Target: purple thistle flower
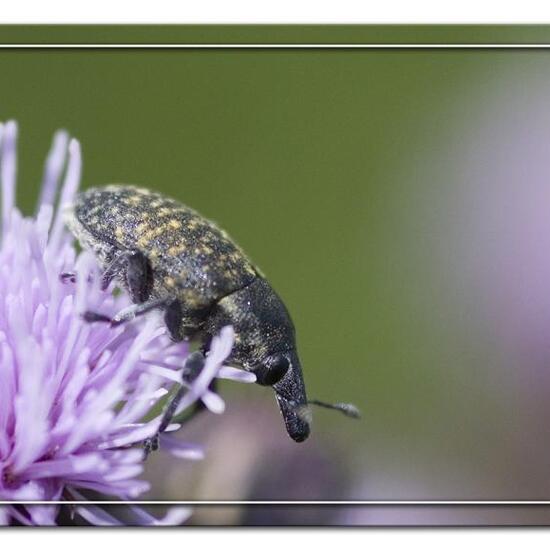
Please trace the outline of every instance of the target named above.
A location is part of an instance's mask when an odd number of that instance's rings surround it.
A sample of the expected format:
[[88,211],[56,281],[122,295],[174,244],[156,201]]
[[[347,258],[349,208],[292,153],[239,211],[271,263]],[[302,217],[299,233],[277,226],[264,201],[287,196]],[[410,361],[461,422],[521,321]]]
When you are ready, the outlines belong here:
[[[130,304],[127,294],[99,290],[99,267],[88,252],[77,254],[72,237],[63,226],[62,207],[70,204],[79,186],[81,167],[80,144],[63,132],[57,132],[46,165],[39,202],[35,217],[23,217],[15,206],[17,125],[12,121],[0,127],[0,170],[2,207],[0,257],[0,501],[60,501],[85,500],[86,490],[121,499],[134,499],[149,488],[149,484],[138,477],[143,469],[143,441],[156,433],[161,420],[157,404],[180,379],[188,352],[188,343],[171,341],[160,316],[155,313],[120,326],[86,323],[80,316],[87,309],[112,315]],[[233,328],[225,327],[213,341],[202,372],[191,384],[178,408],[178,412],[200,400],[214,413],[224,412],[224,402],[208,387],[215,377],[254,382],[254,375],[223,365],[230,353],[233,341]],[[26,506],[5,505],[0,508],[0,524],[13,520],[30,525],[55,524],[60,505],[31,504]],[[160,447],[179,458],[197,459],[202,457],[202,448],[162,433]],[[158,520],[136,507],[131,507],[137,524],[181,523],[189,513],[187,509],[173,508],[163,520]],[[103,525],[121,523],[103,509],[93,504],[74,508],[86,521]],[[77,276],[72,281],[59,275],[73,271]],[[57,201],[59,181],[64,178]]]

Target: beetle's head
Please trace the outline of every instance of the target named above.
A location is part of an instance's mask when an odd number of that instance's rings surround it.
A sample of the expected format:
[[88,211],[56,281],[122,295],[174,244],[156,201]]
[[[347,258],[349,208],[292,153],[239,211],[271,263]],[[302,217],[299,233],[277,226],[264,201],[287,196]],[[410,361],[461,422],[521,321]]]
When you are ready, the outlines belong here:
[[304,441],[309,435],[309,426],[304,413],[307,402],[300,362],[296,353],[295,332],[292,321],[284,304],[265,279],[258,277],[249,285],[225,297],[218,302],[215,312],[207,319],[207,332],[214,336],[223,325],[232,325],[236,335],[230,361],[256,374],[258,384],[273,387],[289,436],[296,441]]

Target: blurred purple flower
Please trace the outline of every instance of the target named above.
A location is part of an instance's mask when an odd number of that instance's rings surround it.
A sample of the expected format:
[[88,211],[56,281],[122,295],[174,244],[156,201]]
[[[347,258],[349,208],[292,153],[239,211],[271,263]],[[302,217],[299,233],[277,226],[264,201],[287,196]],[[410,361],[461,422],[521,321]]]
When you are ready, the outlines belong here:
[[[171,342],[159,315],[154,314],[117,327],[83,322],[80,314],[87,309],[113,314],[130,303],[126,294],[100,290],[97,263],[88,253],[76,253],[72,237],[63,226],[62,209],[71,201],[79,186],[81,163],[80,144],[63,132],[57,132],[46,165],[36,217],[23,217],[15,206],[17,126],[13,121],[0,126],[0,168],[2,204],[2,233],[0,249],[0,501],[63,501],[86,500],[81,491],[89,490],[124,500],[136,498],[149,488],[149,483],[138,478],[143,469],[144,452],[141,443],[155,434],[161,419],[158,404],[173,384],[181,382],[181,372],[188,354],[188,344]],[[207,387],[214,377],[254,382],[254,376],[222,365],[232,349],[233,335],[232,327],[226,327],[213,341],[203,370],[189,388],[180,405],[179,411],[200,400],[214,413],[224,412],[224,402]],[[0,523],[16,522],[32,525],[55,524],[60,505],[29,504],[0,506]],[[203,457],[200,447],[163,434],[159,446],[177,457],[195,459]],[[162,521],[135,507],[129,507],[137,524],[181,523],[190,513],[187,509],[173,508]],[[85,505],[73,509],[87,521],[103,525],[121,523],[99,506]],[[64,272],[76,272],[75,282],[63,281],[59,275]],[[64,181],[57,201],[57,186],[64,172]]]

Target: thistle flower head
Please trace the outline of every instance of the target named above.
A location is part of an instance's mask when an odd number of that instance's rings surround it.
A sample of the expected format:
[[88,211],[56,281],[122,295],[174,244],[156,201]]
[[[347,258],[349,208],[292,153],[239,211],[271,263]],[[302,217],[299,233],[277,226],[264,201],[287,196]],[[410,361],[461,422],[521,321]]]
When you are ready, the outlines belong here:
[[[70,203],[79,186],[81,167],[80,144],[63,132],[57,132],[47,160],[36,215],[25,218],[15,206],[17,126],[13,121],[0,127],[1,228],[0,259],[0,501],[49,501],[82,500],[90,491],[122,499],[135,499],[150,487],[140,476],[143,469],[143,441],[156,433],[161,419],[158,404],[173,384],[181,382],[181,374],[188,352],[188,344],[171,342],[160,316],[155,313],[117,327],[84,322],[81,314],[87,310],[100,311],[112,316],[130,303],[126,293],[100,290],[98,265],[88,253],[77,253],[72,238],[63,225],[62,208]],[[208,388],[214,377],[253,381],[254,376],[223,365],[231,350],[233,335],[231,327],[226,327],[213,341],[203,370],[189,388],[180,407],[189,407],[200,399],[212,412],[223,412],[224,402]],[[60,506],[31,504],[27,506],[5,506],[0,509],[0,523],[14,519],[22,524],[54,524]],[[201,448],[164,433],[160,440],[161,448],[181,458],[201,458]],[[103,524],[116,521],[104,510],[90,506],[76,509],[86,520]],[[140,509],[134,508],[137,523],[159,523]],[[181,522],[187,511],[172,512],[164,521]],[[62,273],[75,273],[74,278],[62,278]]]

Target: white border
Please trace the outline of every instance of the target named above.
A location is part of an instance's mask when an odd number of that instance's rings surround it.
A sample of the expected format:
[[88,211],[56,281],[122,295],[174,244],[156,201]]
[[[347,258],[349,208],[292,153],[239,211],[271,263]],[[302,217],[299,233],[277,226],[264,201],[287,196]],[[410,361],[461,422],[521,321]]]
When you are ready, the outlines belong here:
[[409,24],[450,23],[454,24],[485,23],[491,24],[528,23],[539,24],[550,21],[550,3],[538,0],[482,0],[462,0],[458,2],[442,2],[438,0],[368,0],[279,0],[275,1],[241,0],[187,0],[183,1],[165,0],[116,0],[96,0],[92,2],[68,0],[17,0],[17,2],[3,1],[0,19],[3,23],[20,24],[38,23],[107,24],[117,23],[130,24],[290,24]]
[[[47,501],[40,500],[32,501],[22,500],[4,501],[0,500],[0,505],[124,505],[130,504],[149,505],[192,505],[197,506],[216,505],[220,506],[229,505],[264,505],[268,506],[283,505],[322,505],[357,506],[361,505],[378,506],[437,506],[441,505],[464,506],[482,506],[491,505],[496,506],[519,505],[539,506],[550,505],[550,500],[541,501],[525,500],[423,500],[323,500],[319,501],[297,500],[286,501],[282,500],[205,500],[201,501],[191,500],[142,500],[114,501],[110,500],[76,501]],[[195,44],[114,44],[108,43],[72,44],[27,44],[0,44],[0,49],[133,49],[280,49],[549,49],[550,44],[386,44],[295,44],[291,43],[283,44]]]

